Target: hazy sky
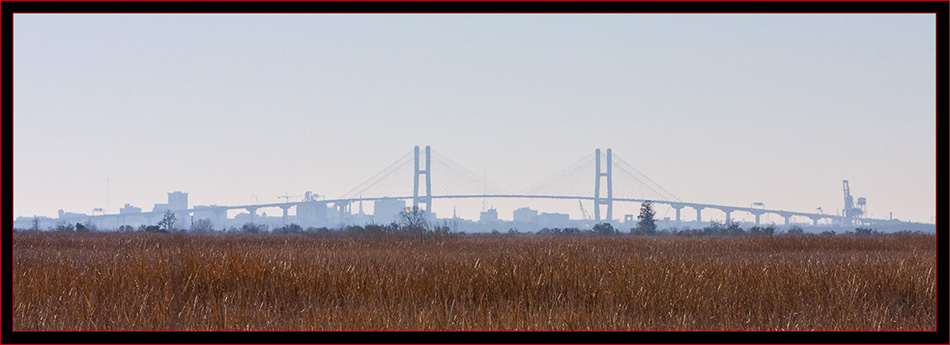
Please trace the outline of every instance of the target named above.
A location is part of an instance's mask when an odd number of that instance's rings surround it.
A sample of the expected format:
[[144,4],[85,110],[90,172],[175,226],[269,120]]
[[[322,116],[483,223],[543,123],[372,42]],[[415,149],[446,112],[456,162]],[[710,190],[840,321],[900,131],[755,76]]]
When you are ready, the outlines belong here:
[[[683,201],[740,206],[762,201],[767,208],[814,212],[817,206],[831,213],[843,208],[842,180],[849,179],[854,197],[866,196],[871,217],[931,222],[935,214],[935,15],[164,15],[15,15],[14,20],[14,214],[55,216],[58,210],[88,213],[99,206],[114,214],[125,202],[149,210],[172,190],[189,192],[189,205],[232,205],[283,201],[277,196],[309,191],[338,198],[419,145],[426,145],[510,190],[521,190],[600,148],[609,149]],[[499,207],[500,217],[510,219],[512,207],[522,205],[580,215],[576,201],[557,204],[522,201]],[[461,217],[475,218],[482,208],[480,202],[435,201],[438,216],[449,216],[455,204]],[[639,205],[615,205],[615,219],[636,211]]]

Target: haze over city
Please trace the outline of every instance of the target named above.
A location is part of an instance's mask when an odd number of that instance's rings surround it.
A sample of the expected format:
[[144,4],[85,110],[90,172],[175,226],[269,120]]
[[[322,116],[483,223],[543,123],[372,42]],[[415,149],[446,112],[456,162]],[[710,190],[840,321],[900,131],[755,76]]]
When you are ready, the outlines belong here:
[[[13,215],[56,217],[58,210],[88,214],[98,207],[111,214],[127,203],[148,210],[174,190],[187,192],[189,205],[239,205],[280,202],[311,191],[332,200],[345,194],[419,146],[426,146],[512,192],[527,188],[599,149],[608,149],[682,201],[744,207],[760,202],[770,209],[834,213],[843,209],[842,180],[848,180],[854,197],[866,197],[868,217],[933,223],[935,219],[935,15],[760,15],[546,14],[420,15],[406,14],[144,15],[15,14],[14,18]],[[519,207],[583,217],[576,200],[434,200],[432,209],[439,215],[478,219],[484,202],[506,220]],[[614,219],[636,213],[639,203],[615,204]],[[658,206],[658,216],[673,216],[668,206]]]

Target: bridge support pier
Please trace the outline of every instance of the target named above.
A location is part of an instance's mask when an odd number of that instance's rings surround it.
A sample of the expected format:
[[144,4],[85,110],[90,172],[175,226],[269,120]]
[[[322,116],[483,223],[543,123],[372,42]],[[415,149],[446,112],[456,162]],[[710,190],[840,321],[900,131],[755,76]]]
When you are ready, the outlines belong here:
[[721,209],[725,214],[725,224],[727,225],[731,224],[731,213],[735,210],[729,209]]
[[784,221],[785,225],[790,225],[790,219],[791,215],[787,214],[783,214],[781,215],[784,219]]
[[255,215],[257,208],[258,207],[247,207],[246,210],[248,210],[250,215],[249,217],[249,221],[250,223],[254,223]]
[[219,226],[220,226],[222,230],[226,230],[227,228],[227,223],[228,219],[227,210],[226,208],[223,208],[218,211],[217,216],[220,220]]
[[756,225],[760,225],[760,216],[765,213],[764,212],[760,212],[750,211],[755,217],[755,223]]
[[701,210],[705,208],[703,207],[695,206],[693,207],[696,211],[696,221],[698,222],[702,222],[701,217]]
[[291,206],[289,205],[285,205],[283,206],[279,206],[282,210],[282,224],[285,225],[286,225],[286,221],[288,216],[288,211]]
[[818,220],[822,217],[813,216],[808,217],[813,220],[813,225],[817,226],[818,224]]
[[671,208],[672,206],[675,210],[675,219],[677,223],[680,223],[681,221],[681,209],[685,207],[684,205],[676,204],[671,204]]
[[339,213],[339,222],[341,223],[345,223],[346,221],[346,217],[349,213],[349,201],[341,201],[334,204],[337,208]]

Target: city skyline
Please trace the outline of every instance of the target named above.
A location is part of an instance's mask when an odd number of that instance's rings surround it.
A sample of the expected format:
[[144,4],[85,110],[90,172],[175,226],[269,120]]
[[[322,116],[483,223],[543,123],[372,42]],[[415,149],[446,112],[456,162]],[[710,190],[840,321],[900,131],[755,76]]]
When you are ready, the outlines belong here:
[[[683,201],[744,207],[760,201],[769,209],[831,213],[843,207],[841,180],[849,180],[854,197],[866,197],[871,218],[935,222],[935,15],[908,15],[53,15],[15,14],[14,19],[14,216],[55,216],[58,209],[86,214],[99,207],[112,214],[126,203],[146,209],[172,191],[188,192],[191,205],[275,203],[309,191],[336,199],[418,146],[428,145],[493,182],[515,190],[525,188],[598,149],[610,149]],[[577,201],[558,203],[487,200],[504,219],[521,206],[580,217]],[[436,200],[432,206],[440,218],[457,210],[460,217],[477,220],[483,201],[452,202]],[[616,220],[640,207],[632,204],[613,213]]]

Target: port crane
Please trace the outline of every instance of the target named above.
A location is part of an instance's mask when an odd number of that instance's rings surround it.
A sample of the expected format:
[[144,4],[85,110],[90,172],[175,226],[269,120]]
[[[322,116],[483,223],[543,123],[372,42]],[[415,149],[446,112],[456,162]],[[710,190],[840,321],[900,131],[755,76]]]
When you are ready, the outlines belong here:
[[590,220],[591,218],[584,208],[581,200],[578,200],[579,206],[585,220]]
[[857,198],[857,202],[856,204],[850,192],[849,184],[848,180],[843,180],[844,205],[843,216],[843,220],[846,225],[852,225],[866,212],[866,198],[862,197]]

